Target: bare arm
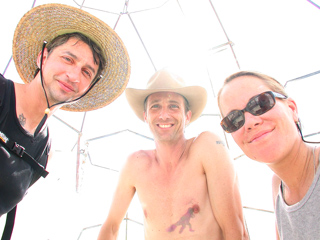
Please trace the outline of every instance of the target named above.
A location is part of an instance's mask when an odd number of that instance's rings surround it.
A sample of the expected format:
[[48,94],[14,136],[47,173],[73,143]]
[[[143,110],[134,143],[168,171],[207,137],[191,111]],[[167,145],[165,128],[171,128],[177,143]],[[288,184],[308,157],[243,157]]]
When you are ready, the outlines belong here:
[[204,169],[207,179],[209,195],[213,211],[213,213],[217,220],[223,233],[224,239],[248,239],[248,234],[244,223],[243,210],[242,205],[236,172],[234,168],[233,163],[221,139],[212,133],[208,132],[200,134],[201,139],[200,144],[201,144],[200,148],[202,155]]
[[[275,208],[275,202],[279,192],[279,188],[281,183],[281,179],[275,174],[274,173],[272,180],[272,186],[273,196],[273,200],[274,210]],[[280,239],[278,230],[277,225],[277,223],[275,223],[276,233],[276,239],[278,240]]]
[[105,222],[102,226],[99,233],[98,240],[116,240],[117,238],[120,225],[126,213],[132,199],[135,193],[135,188],[133,184],[132,172],[133,172],[131,165],[130,167],[131,160],[131,155],[123,168],[120,174],[118,183],[109,212],[108,216]]

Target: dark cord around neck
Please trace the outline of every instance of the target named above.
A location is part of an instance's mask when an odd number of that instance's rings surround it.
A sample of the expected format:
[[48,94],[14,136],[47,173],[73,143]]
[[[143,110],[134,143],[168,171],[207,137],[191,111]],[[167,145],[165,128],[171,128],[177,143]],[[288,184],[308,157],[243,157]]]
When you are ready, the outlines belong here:
[[300,134],[303,141],[307,143],[311,143],[315,144],[320,143],[320,142],[313,142],[307,141],[305,140],[303,135],[302,132],[300,124],[300,120],[299,122],[296,122],[296,125]]

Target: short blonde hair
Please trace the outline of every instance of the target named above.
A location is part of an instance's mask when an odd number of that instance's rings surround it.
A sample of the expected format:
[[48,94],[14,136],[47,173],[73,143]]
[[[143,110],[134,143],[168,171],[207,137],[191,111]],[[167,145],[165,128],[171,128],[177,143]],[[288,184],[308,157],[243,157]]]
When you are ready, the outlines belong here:
[[275,79],[265,74],[259,73],[260,72],[248,71],[240,71],[231,75],[225,79],[222,88],[219,90],[217,98],[218,102],[219,109],[220,107],[220,96],[223,89],[228,83],[235,79],[239,77],[246,76],[250,76],[255,77],[263,81],[265,84],[267,86],[273,91],[281,94],[287,97],[288,97],[288,94],[286,93],[283,85]]

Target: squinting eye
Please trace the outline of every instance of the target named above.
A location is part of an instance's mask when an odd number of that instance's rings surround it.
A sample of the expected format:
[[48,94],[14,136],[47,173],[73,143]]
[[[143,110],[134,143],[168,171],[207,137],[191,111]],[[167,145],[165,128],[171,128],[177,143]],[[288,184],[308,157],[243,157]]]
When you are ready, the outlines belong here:
[[63,57],[66,61],[71,62],[71,59],[68,57]]
[[159,108],[159,105],[157,104],[153,105],[152,104],[151,108]]
[[83,70],[84,74],[88,76],[89,77],[91,77],[91,73],[88,71],[84,70],[84,72]]
[[179,106],[177,105],[171,105],[170,108],[179,108]]

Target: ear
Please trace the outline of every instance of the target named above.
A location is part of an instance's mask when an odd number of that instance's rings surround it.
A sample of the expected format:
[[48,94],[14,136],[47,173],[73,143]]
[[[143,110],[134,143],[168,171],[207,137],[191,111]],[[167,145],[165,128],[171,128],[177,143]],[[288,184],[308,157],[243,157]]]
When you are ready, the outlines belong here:
[[287,101],[288,107],[291,109],[293,118],[296,123],[299,119],[298,115],[298,111],[297,106],[295,102],[292,98],[288,98]]
[[144,111],[143,114],[144,120],[147,124],[147,113]]
[[[43,66],[46,61],[48,57],[48,51],[46,47],[44,50],[43,57],[42,65],[43,63]],[[37,65],[39,69],[40,67],[41,57],[42,51],[40,51],[37,57]]]
[[192,116],[192,112],[189,110],[186,115],[186,125],[185,123],[186,127],[190,122]]

